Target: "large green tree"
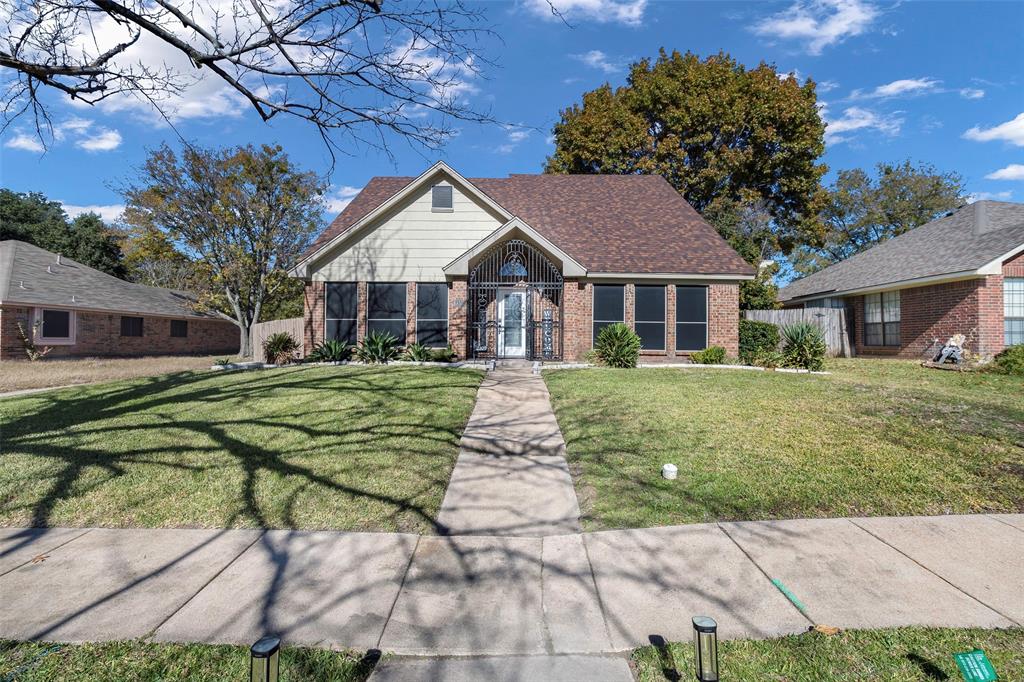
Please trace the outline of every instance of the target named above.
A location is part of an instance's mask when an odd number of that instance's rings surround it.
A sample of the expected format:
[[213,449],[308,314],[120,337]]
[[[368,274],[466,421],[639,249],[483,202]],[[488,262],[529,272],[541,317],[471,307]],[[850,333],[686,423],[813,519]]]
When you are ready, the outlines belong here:
[[861,169],[844,170],[839,172],[835,181],[828,189],[826,203],[821,215],[827,231],[822,242],[803,246],[792,257],[793,266],[798,273],[806,275],[840,261],[884,241],[913,229],[963,205],[966,201],[963,179],[958,173],[937,171],[934,166],[923,163],[913,164],[909,160],[898,164],[878,163],[874,177]]
[[[768,250],[788,252],[795,246],[820,240],[824,231],[818,217],[822,206],[821,179],[827,168],[817,161],[824,151],[824,125],[818,112],[814,82],[808,79],[803,85],[764,63],[750,70],[723,52],[701,60],[696,54],[661,51],[656,61],[645,59],[632,65],[627,84],[614,90],[609,84],[584,94],[582,103],[563,110],[554,130],[556,150],[547,160],[546,173],[638,173],[662,175],[700,212],[727,211],[736,205],[760,208],[770,216]],[[762,251],[762,243],[752,243],[753,250]]]
[[59,202],[50,200],[40,193],[20,193],[0,188],[0,241],[13,239],[27,242],[52,252],[57,253],[116,277],[125,278],[127,273],[116,233],[94,213],[87,213],[70,220]]
[[250,329],[261,318],[264,306],[290,284],[287,271],[321,228],[323,183],[314,173],[298,170],[279,146],[248,146],[217,150],[187,147],[178,155],[165,145],[150,154],[141,171],[140,181],[125,188],[127,222],[137,229],[159,229],[205,276],[200,306],[236,323],[240,331],[240,356],[251,356]]

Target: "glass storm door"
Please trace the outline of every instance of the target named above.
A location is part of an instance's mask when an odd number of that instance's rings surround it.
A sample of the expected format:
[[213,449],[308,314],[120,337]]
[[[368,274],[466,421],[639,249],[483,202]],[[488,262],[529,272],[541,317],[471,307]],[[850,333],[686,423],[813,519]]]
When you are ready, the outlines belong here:
[[498,355],[502,357],[525,357],[526,324],[525,315],[526,292],[522,290],[503,290],[498,292],[498,318],[499,323],[498,346]]

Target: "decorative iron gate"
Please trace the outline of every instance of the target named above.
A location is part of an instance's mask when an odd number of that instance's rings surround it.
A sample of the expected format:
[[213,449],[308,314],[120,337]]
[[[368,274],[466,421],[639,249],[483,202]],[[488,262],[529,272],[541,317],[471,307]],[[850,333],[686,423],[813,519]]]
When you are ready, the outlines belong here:
[[[563,277],[557,267],[537,248],[520,239],[513,239],[491,247],[470,272],[468,284],[469,355],[474,358],[522,357],[531,360],[560,360],[563,352]],[[509,340],[515,340],[518,344],[511,347]],[[509,306],[505,304],[514,299],[516,304]]]

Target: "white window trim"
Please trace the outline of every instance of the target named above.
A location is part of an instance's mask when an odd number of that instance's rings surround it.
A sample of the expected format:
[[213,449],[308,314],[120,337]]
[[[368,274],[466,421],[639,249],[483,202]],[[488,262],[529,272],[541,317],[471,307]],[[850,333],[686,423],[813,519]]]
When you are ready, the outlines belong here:
[[[33,335],[33,340],[35,343],[53,346],[58,345],[76,345],[77,321],[76,311],[57,308],[47,307],[34,308],[33,319],[33,328],[38,324],[39,335]],[[69,315],[69,337],[65,338],[51,338],[42,336],[43,322],[43,310],[48,310],[60,312],[67,312]],[[33,330],[25,330],[31,334]]]
[[[675,323],[675,352],[680,353],[692,353],[699,352],[708,348],[710,339],[709,337],[710,317],[710,286],[704,285],[675,285],[675,304],[676,308]],[[691,325],[702,324],[697,322],[680,322],[678,318],[678,291],[679,287],[690,288],[694,286],[703,286],[705,293],[705,320],[703,323],[705,330],[705,340],[704,349],[684,349],[678,348],[679,342],[678,325],[683,324],[689,324]]]
[[[1024,317],[1008,314],[1007,310],[1009,302],[1009,289],[1006,285],[1010,280],[1024,282],[1024,277],[1004,277],[1004,290],[1003,313],[1004,320],[1003,339],[1006,346],[1011,345],[1008,338],[1009,334],[1006,330],[1006,322],[1020,320],[1024,319]],[[1020,344],[1022,341],[1018,341]]]

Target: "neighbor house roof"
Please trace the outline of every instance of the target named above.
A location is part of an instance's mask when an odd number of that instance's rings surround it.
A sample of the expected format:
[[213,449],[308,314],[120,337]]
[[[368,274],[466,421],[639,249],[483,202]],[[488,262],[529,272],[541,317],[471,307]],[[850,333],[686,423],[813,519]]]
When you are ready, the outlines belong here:
[[[506,178],[468,178],[468,182],[510,214],[520,218],[592,272],[613,273],[683,273],[750,276],[755,272],[700,215],[661,176],[641,175],[512,175]],[[374,177],[330,225],[306,253],[307,258],[350,229],[366,216],[416,179],[411,177]]]
[[944,217],[932,221],[792,283],[779,291],[779,299],[784,301],[850,293],[867,290],[919,285],[946,278],[963,278],[999,273],[1002,261],[1024,249],[1024,204],[992,201],[978,201]]
[[117,278],[62,256],[58,265],[58,255],[21,240],[0,241],[0,303],[34,306],[51,306],[63,308],[178,317],[212,317],[193,311],[189,306],[196,300],[189,293],[131,283]]

